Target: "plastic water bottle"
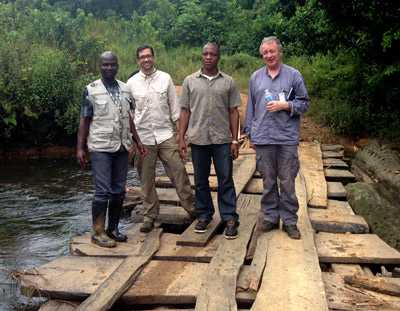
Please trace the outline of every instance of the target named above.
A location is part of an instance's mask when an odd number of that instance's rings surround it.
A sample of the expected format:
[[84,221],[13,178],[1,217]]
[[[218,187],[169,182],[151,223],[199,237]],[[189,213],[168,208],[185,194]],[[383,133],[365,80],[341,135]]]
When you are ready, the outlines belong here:
[[265,89],[264,98],[266,104],[273,100],[273,94],[267,89]]

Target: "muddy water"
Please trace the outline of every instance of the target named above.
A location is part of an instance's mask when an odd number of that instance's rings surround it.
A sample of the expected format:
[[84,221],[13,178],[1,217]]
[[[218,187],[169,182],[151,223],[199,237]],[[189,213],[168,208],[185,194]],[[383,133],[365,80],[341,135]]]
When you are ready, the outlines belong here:
[[[81,171],[74,160],[41,161],[37,160],[28,162],[0,164],[0,310],[36,310],[41,301],[37,299],[28,299],[19,294],[18,288],[9,275],[14,270],[21,270],[38,266],[58,257],[68,253],[68,241],[72,236],[86,232],[90,230],[90,209],[93,192],[90,171]],[[128,175],[128,185],[138,185],[136,170],[130,168]],[[123,219],[122,225],[129,223],[131,219]]]

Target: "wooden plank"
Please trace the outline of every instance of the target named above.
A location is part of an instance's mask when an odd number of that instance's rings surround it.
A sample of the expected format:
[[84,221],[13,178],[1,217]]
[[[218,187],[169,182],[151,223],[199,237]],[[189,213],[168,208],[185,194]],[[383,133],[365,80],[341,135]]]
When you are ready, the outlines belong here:
[[400,253],[388,245],[375,234],[337,234],[320,232],[320,233],[316,234],[316,244],[319,256],[320,262],[329,263],[342,263],[365,264],[400,264]]
[[[123,259],[119,258],[109,258],[66,256],[57,259],[40,267],[20,274],[22,292],[34,289],[33,295],[54,299],[81,300],[93,293],[100,284],[111,275],[114,270],[120,265]],[[162,261],[154,260],[145,266],[135,283],[121,298],[119,302],[128,305],[171,305],[194,304],[207,270],[208,264],[202,263],[175,261]]]
[[250,240],[253,229],[257,220],[259,205],[259,197],[254,195],[245,195],[243,194],[238,197],[237,210],[241,223],[239,235],[235,240],[222,240],[219,247],[208,268],[204,282],[203,282],[197,297],[195,311],[220,311],[224,310],[231,311],[237,310],[236,301],[236,282],[240,269],[243,264],[246,254],[248,241]]
[[[212,197],[214,206],[216,210],[215,214],[205,233],[199,234],[194,232],[194,228],[197,222],[193,222],[185,231],[181,236],[181,239],[177,241],[177,245],[188,246],[198,246],[200,247],[205,246],[215,233],[217,229],[221,222],[218,210],[218,206],[217,197],[216,193],[212,193]],[[254,155],[248,155],[246,156],[242,156],[237,159],[237,168],[233,172],[233,176],[235,187],[236,194],[238,197],[254,173],[256,164]]]
[[355,177],[350,171],[337,169],[325,169],[325,177],[327,181],[335,182],[339,182],[346,183],[353,182],[355,181]]
[[95,256],[118,257],[125,257],[129,255],[135,254],[141,248],[144,239],[144,235],[139,233],[139,225],[137,224],[125,230],[128,237],[128,243],[117,243],[117,247],[113,248],[108,248],[100,247],[95,244],[91,243],[91,234],[87,233],[83,235],[73,237],[70,242],[70,252],[72,255],[85,256]]
[[260,230],[260,236],[258,237],[254,254],[252,261],[247,271],[246,275],[246,279],[242,281],[241,286],[242,290],[244,291],[256,293],[260,286],[262,277],[266,262],[267,257],[268,241],[269,239],[267,234],[261,234]]
[[362,216],[338,213],[329,209],[309,209],[309,215],[313,228],[318,232],[344,233],[348,232],[353,233],[369,233],[369,227],[365,220]]
[[323,273],[323,278],[330,310],[361,311],[392,311],[400,309],[400,298],[381,294],[371,291],[359,289],[353,287],[345,284],[343,278],[340,274],[332,273]]
[[323,151],[322,153],[322,157],[323,159],[328,158],[335,158],[342,159],[344,156],[344,152],[342,151]]
[[355,215],[355,214],[349,203],[346,201],[332,200],[328,200],[328,210],[333,211],[339,214],[344,214]]
[[348,169],[349,167],[347,163],[340,159],[330,158],[325,158],[327,159],[323,159],[323,166],[326,168],[345,169]]
[[261,285],[254,303],[251,310],[255,311],[278,310],[328,310],[327,302],[316,250],[314,243],[314,233],[307,215],[306,190],[300,171],[299,175],[296,179],[296,193],[299,201],[298,224],[300,230],[302,234],[301,240],[294,240],[289,238],[286,233],[280,230],[276,230],[262,234],[269,235],[266,264]]
[[[158,260],[175,260],[199,262],[210,262],[218,247],[219,240],[223,238],[220,235],[216,236],[203,248],[195,247],[184,247],[176,245],[176,241],[179,239],[180,235],[176,234],[164,233],[161,237],[160,249],[154,254],[153,259]],[[116,248],[102,248],[90,242],[90,234],[73,238],[70,247],[72,255],[89,256],[110,257],[123,258],[136,253],[140,248],[146,235],[139,232],[138,227],[140,226],[136,226],[132,229],[127,231],[129,239],[127,243],[118,243]]]
[[245,187],[243,191],[243,193],[248,194],[262,194],[263,192],[263,183],[262,179],[258,178],[252,178]]
[[307,193],[307,202],[310,207],[326,208],[327,204],[327,187],[324,172],[320,145],[316,143],[309,143],[302,142],[299,146],[299,154],[300,166],[305,180],[305,184]]
[[400,297],[400,280],[395,278],[377,277],[371,277],[359,275],[349,275],[344,277],[345,283],[355,287],[374,291],[380,293],[388,295]]
[[[47,264],[21,275],[21,287],[23,291],[35,288],[34,296],[44,296],[57,299],[81,300],[93,293],[100,284],[111,275],[116,268],[122,263],[123,259],[117,258],[107,258],[67,256],[57,259]],[[143,270],[134,284],[121,298],[121,303],[132,304],[157,304],[194,303],[205,274],[208,264],[176,261],[151,261]]]
[[96,311],[105,311],[111,308],[114,303],[130,288],[135,281],[145,265],[149,262],[154,253],[159,249],[160,243],[160,236],[162,233],[162,229],[156,229],[148,234],[141,248],[139,249],[137,254],[126,257],[114,272],[89,296],[76,310],[79,311],[87,311],[91,310]]
[[337,273],[343,276],[348,275],[359,274],[363,274],[363,271],[360,265],[354,264],[332,264],[331,267],[333,272],[336,273]]
[[80,303],[67,301],[57,300],[51,300],[47,302],[40,307],[39,311],[74,311],[75,309],[79,304]]
[[347,198],[347,192],[342,183],[340,182],[327,182],[327,195],[329,199],[344,200]]
[[344,150],[344,146],[339,144],[321,144],[321,150],[324,151],[342,151]]
[[153,257],[154,260],[174,260],[207,263],[209,263],[217,251],[219,245],[224,239],[222,235],[217,235],[213,237],[205,247],[180,246],[175,243],[180,239],[180,235],[176,234],[163,234],[160,248],[157,252]]

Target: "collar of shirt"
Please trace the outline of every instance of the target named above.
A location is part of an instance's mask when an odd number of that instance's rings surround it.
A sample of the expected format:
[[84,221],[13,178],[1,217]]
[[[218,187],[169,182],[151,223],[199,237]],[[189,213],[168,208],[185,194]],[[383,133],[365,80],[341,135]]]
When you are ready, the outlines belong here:
[[283,68],[282,64],[280,64],[278,70],[278,72],[274,78],[272,78],[272,76],[270,74],[267,66],[265,66],[265,71],[266,75],[272,79],[272,80],[277,78],[280,74],[282,70],[282,66]]
[[142,78],[145,79],[153,78],[156,74],[157,73],[157,69],[155,67],[153,71],[150,75],[147,75],[143,72],[140,70],[139,73]]
[[[209,76],[207,76],[202,73],[202,69],[198,70],[196,73],[196,77],[200,78],[201,77],[207,78],[207,80]],[[213,77],[211,78],[214,79],[215,79],[220,76],[223,76],[223,73],[219,70],[217,74]]]

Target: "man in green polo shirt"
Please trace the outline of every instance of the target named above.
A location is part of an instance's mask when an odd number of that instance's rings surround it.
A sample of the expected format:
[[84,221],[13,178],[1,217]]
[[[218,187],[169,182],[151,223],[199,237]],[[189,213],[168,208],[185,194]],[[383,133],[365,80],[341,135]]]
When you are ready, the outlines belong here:
[[205,233],[213,215],[214,211],[208,179],[210,174],[211,160],[214,164],[218,182],[218,205],[221,218],[226,225],[225,234],[226,239],[233,239],[237,237],[239,221],[236,211],[236,196],[232,174],[232,160],[238,158],[238,143],[236,139],[238,131],[239,114],[237,108],[241,103],[240,94],[232,78],[218,69],[218,64],[220,57],[220,49],[216,43],[208,43],[203,47],[202,56],[202,69],[186,77],[183,83],[180,101],[181,111],[180,117],[179,146],[181,157],[186,159],[187,151],[187,145],[184,138],[187,131],[188,140],[191,145],[191,149],[195,181],[195,204],[198,220],[194,231],[198,233]]

